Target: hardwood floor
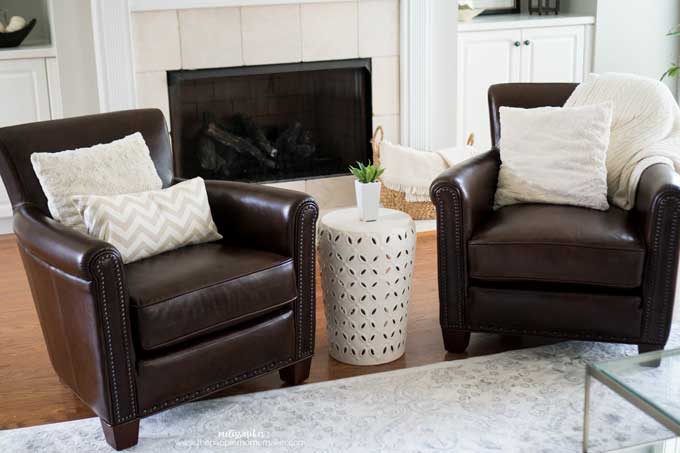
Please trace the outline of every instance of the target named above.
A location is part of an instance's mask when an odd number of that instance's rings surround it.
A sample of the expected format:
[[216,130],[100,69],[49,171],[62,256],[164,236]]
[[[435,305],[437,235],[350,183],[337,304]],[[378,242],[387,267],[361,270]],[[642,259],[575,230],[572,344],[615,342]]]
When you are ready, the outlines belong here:
[[[71,420],[93,416],[92,412],[59,381],[50,364],[28,285],[13,236],[0,236],[0,429],[15,428]],[[330,380],[465,358],[547,343],[554,340],[535,338],[520,338],[486,334],[473,334],[467,353],[460,355],[447,354],[444,349],[438,322],[438,303],[436,275],[436,239],[434,233],[422,233],[418,235],[415,271],[409,316],[407,348],[405,355],[397,361],[380,366],[358,367],[339,363],[328,356],[328,352],[321,288],[317,277],[317,321],[316,350],[308,383]],[[218,396],[268,390],[284,386],[276,372],[269,375],[229,388]]]

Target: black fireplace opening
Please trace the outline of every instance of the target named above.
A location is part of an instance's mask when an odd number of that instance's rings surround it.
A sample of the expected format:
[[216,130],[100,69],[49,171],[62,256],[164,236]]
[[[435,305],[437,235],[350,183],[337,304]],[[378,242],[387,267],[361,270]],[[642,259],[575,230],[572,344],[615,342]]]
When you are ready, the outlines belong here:
[[367,162],[370,158],[371,114],[371,68],[369,59],[347,60],[200,70],[181,70],[168,73],[171,130],[177,175],[186,178],[200,176],[205,178],[251,182],[273,182],[348,174],[348,166],[358,161]]

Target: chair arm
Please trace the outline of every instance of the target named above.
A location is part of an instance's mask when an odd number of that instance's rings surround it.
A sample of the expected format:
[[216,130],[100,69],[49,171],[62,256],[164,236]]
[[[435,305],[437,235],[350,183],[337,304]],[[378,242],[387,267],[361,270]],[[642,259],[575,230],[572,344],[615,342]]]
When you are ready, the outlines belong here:
[[52,365],[59,376],[95,413],[110,425],[125,423],[139,416],[136,386],[135,355],[131,333],[129,303],[124,268],[119,252],[111,245],[78,232],[53,220],[32,204],[24,204],[15,208],[14,229]]
[[16,207],[13,222],[13,226],[15,234],[22,247],[28,252],[46,263],[59,270],[82,279],[88,280],[92,279],[91,270],[91,265],[94,259],[98,254],[106,252],[118,254],[117,250],[111,245],[106,242],[95,239],[72,228],[63,225],[47,216],[38,208],[31,204],[27,203]]
[[464,240],[468,239],[476,227],[493,209],[493,205],[500,165],[500,158],[498,150],[492,150],[465,161],[445,171],[434,180],[430,188],[432,202],[439,208],[443,208],[447,198],[456,205],[459,210],[461,224],[464,234]]
[[206,181],[206,187],[213,217],[221,233],[227,241],[235,241],[247,247],[259,248],[293,258],[295,265],[298,295],[294,308],[296,333],[296,361],[313,355],[314,348],[315,316],[315,240],[318,205],[312,197],[304,193],[254,184],[223,181]]
[[467,242],[476,228],[493,209],[493,203],[500,163],[499,151],[493,150],[468,160],[447,170],[435,179],[430,187],[431,198],[436,207],[437,219],[438,278],[440,305],[440,322],[445,335],[449,331],[465,329],[466,324],[465,311],[465,303],[467,291]]
[[667,219],[670,212],[662,208],[666,207],[669,201],[680,196],[680,177],[671,166],[663,164],[656,164],[646,169],[641,176],[638,185],[634,210],[643,225],[643,230],[647,244],[651,245],[654,238],[654,233],[657,226],[657,221],[662,219],[659,214],[664,214]]
[[314,223],[318,214],[318,206],[312,197],[301,192],[253,184],[225,181],[206,180],[206,187],[213,217],[221,234],[228,240],[232,238],[240,243],[274,252],[284,256],[294,257],[296,248],[303,239],[298,233],[302,222]]
[[638,185],[634,213],[640,223],[646,244],[647,254],[643,279],[643,317],[642,336],[646,343],[656,345],[663,345],[668,337],[672,317],[678,265],[680,206],[680,177],[670,165],[658,164],[650,167],[643,172]]

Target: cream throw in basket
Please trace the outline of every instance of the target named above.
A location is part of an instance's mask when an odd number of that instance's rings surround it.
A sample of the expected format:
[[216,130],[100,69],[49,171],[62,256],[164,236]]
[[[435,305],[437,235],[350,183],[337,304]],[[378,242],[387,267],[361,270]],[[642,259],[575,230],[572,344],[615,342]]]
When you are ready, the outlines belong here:
[[437,176],[448,168],[473,156],[477,153],[475,148],[471,146],[474,142],[473,135],[468,140],[468,145],[463,148],[448,148],[433,152],[429,152],[394,144],[384,140],[384,135],[382,127],[378,125],[371,141],[373,149],[373,159],[375,163],[380,163],[385,170],[381,179],[383,186],[381,193],[381,202],[384,207],[406,212],[415,220],[435,219],[435,209],[429,198],[429,189],[432,182]]

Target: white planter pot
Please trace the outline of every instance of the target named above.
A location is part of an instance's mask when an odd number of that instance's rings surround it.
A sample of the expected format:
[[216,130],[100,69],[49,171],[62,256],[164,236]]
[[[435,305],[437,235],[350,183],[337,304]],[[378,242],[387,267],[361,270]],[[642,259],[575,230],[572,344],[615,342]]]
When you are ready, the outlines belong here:
[[380,182],[368,183],[362,183],[355,179],[355,192],[360,219],[367,222],[377,220],[379,209],[381,184]]

